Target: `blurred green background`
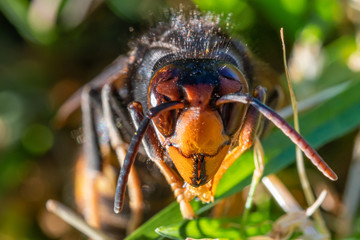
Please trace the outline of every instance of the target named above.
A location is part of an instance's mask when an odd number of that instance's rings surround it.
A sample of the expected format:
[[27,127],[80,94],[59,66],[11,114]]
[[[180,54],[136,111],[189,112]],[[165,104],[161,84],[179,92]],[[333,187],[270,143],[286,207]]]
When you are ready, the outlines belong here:
[[[255,0],[251,1],[231,0],[216,1],[212,0],[179,1],[161,0],[70,0],[0,0],[0,239],[78,239],[79,235],[67,225],[52,215],[45,211],[45,203],[48,198],[56,198],[68,203],[72,203],[72,181],[75,160],[80,146],[72,135],[80,126],[80,118],[76,115],[65,127],[58,129],[53,121],[57,110],[65,100],[81,86],[87,82],[119,55],[129,51],[128,42],[138,37],[149,27],[158,21],[162,12],[170,7],[178,7],[181,3],[186,9],[197,5],[200,11],[210,11],[221,14],[231,23],[228,30],[233,37],[242,39],[256,55],[279,73],[283,72],[282,54],[279,30],[283,26],[290,60],[289,65],[298,100],[305,99],[325,89],[352,80],[358,81],[360,68],[360,1],[312,0]],[[340,201],[344,189],[356,132],[354,131],[322,148],[320,152],[334,167],[341,177],[339,181],[332,185]],[[291,180],[294,169],[281,173],[290,185],[295,185],[298,180]],[[343,159],[340,164],[335,161],[339,159]]]

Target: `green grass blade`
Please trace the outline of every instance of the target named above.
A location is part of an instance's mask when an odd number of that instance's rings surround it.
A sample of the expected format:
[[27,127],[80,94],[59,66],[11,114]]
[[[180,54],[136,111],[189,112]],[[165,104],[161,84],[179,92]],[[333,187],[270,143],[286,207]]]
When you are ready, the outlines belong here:
[[[196,239],[204,238],[229,239],[241,239],[242,237],[240,231],[239,232],[240,224],[239,226],[240,219],[218,219],[204,218],[200,218],[194,220],[177,223],[169,226],[156,228],[156,232],[163,236],[168,237],[172,239],[184,239],[189,236]],[[221,236],[221,238],[218,237]]]
[[30,28],[28,24],[27,16],[27,12],[29,7],[29,1],[23,0],[2,0],[4,1],[0,1],[0,9],[2,12],[7,18],[17,29],[22,36],[32,41],[35,41],[35,39]]

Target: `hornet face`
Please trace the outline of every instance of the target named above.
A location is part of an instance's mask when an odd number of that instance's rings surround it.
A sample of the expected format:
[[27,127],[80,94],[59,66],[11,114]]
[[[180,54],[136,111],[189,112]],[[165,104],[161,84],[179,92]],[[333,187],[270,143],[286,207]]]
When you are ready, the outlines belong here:
[[222,96],[232,93],[249,93],[249,88],[245,78],[239,70],[232,64],[222,61],[210,59],[183,59],[171,63],[157,70],[150,81],[148,92],[148,107],[151,108],[167,102],[178,101],[185,103],[185,108],[168,111],[160,114],[153,119],[159,139],[180,174],[185,181],[195,187],[203,185],[212,179],[229,151],[232,137],[239,130],[248,106],[238,103],[230,103],[220,106],[216,106],[216,101]]

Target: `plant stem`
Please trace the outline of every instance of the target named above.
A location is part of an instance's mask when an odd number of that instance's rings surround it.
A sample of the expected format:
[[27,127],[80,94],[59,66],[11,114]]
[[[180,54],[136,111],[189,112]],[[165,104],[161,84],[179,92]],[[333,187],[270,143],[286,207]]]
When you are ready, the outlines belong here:
[[[310,206],[315,202],[315,198],[310,187],[309,181],[306,174],[303,157],[301,150],[296,146],[296,159],[298,172],[302,188],[308,205]],[[287,63],[286,58],[286,49],[284,41],[283,28],[281,28],[280,32],[282,44],[283,54],[283,59],[286,77],[287,82],[290,94],[291,102],[294,114],[294,127],[296,131],[300,133],[298,116],[297,103],[293,89],[290,81],[290,77],[288,71]],[[323,219],[319,210],[314,213],[314,219],[318,226],[321,233],[330,238],[330,235],[328,230]]]
[[254,158],[255,168],[253,174],[247,199],[245,205],[244,214],[243,212],[242,221],[242,226],[245,226],[251,209],[252,204],[255,191],[258,184],[263,174],[264,166],[264,160],[263,162],[264,156],[264,152],[260,141],[257,136],[256,138],[255,136],[254,143]]
[[94,240],[110,240],[113,239],[109,237],[99,230],[95,229],[87,224],[82,218],[70,209],[64,205],[59,202],[51,199],[47,201],[46,206],[47,210],[53,213],[78,230],[90,238]]

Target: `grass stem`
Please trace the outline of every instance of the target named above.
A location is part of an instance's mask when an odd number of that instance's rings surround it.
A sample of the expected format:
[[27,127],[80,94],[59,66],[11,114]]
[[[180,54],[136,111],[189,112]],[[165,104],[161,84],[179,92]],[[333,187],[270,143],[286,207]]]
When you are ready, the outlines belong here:
[[[311,189],[305,170],[303,156],[300,149],[296,145],[296,159],[298,172],[302,188],[308,205],[311,206],[315,202],[315,198]],[[286,49],[285,45],[284,40],[283,28],[281,28],[280,33],[282,43],[283,55],[283,59],[286,77],[287,82],[290,94],[291,102],[294,114],[294,127],[296,131],[300,133],[300,130],[298,116],[297,102],[291,83],[287,65],[286,56]],[[330,240],[330,235],[328,230],[323,219],[319,210],[316,210],[314,214],[314,219],[321,233],[325,235]]]

